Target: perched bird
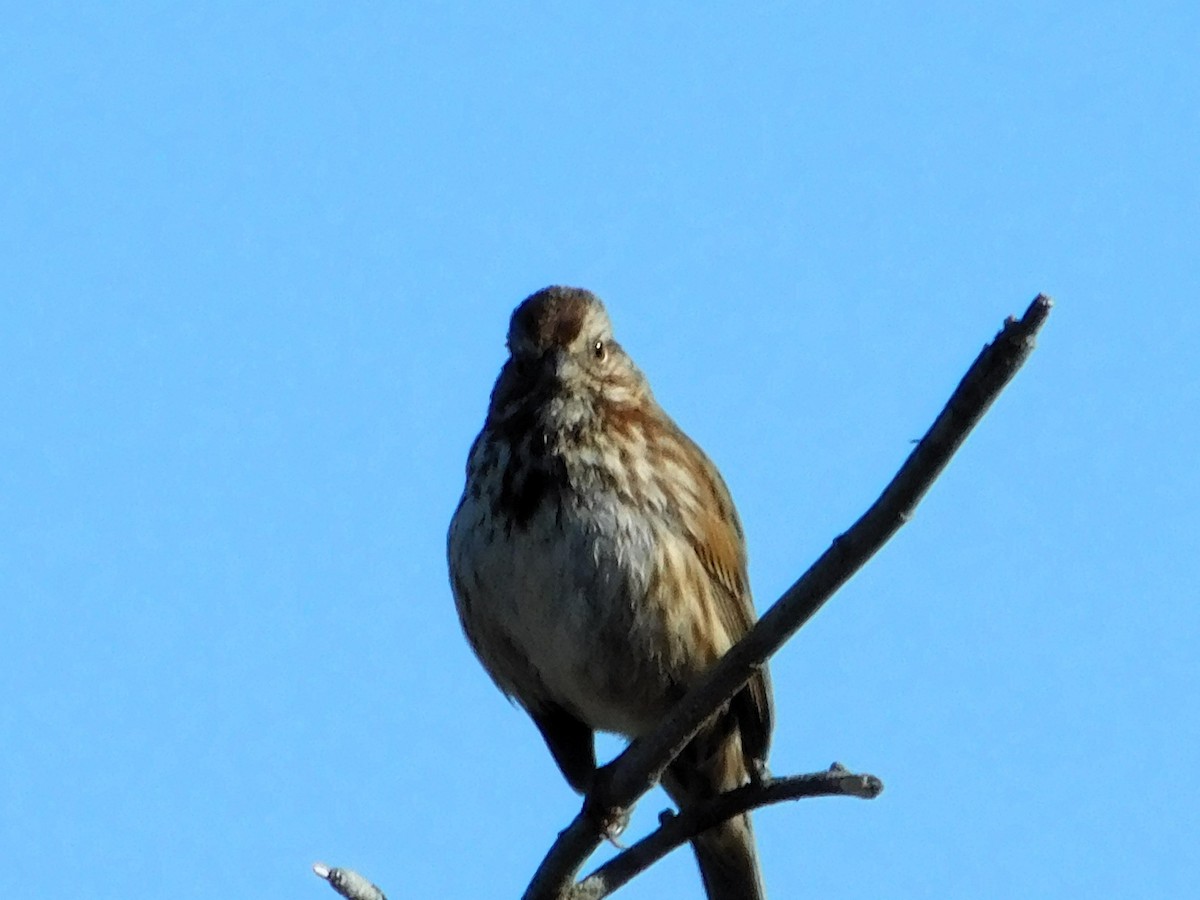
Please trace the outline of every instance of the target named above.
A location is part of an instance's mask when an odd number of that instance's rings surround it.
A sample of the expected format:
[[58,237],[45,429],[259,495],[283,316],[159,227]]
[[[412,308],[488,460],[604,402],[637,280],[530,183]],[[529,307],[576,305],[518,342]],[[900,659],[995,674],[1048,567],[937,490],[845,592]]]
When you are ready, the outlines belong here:
[[[512,314],[507,340],[509,355],[494,386],[484,426],[469,452],[465,489],[448,531],[448,557],[453,594],[467,639],[495,683],[529,713],[571,787],[586,794],[596,770],[594,731],[607,731],[634,738],[653,729],[678,699],[752,626],[755,617],[749,589],[743,531],[726,485],[714,465],[658,405],[644,376],[614,338],[606,308],[594,294],[578,288],[550,287],[529,296]],[[662,784],[680,808],[744,784],[764,767],[772,728],[772,690],[765,668],[750,681],[667,769]],[[765,896],[749,816],[736,817],[701,834],[692,842],[709,900],[756,900]]]

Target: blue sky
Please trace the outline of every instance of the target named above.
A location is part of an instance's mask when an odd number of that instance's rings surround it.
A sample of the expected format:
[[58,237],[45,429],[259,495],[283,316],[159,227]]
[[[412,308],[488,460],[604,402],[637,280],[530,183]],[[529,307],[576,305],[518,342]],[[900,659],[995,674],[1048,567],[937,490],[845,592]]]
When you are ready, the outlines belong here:
[[[761,811],[755,820],[772,897],[1190,897],[1200,877],[1199,513],[1200,331],[1200,12],[1184,2],[1139,4],[665,4],[45,4],[7,10],[0,38],[0,411],[0,794],[1,896],[331,897],[307,867],[317,859],[362,870],[397,898],[515,896],[577,804],[525,717],[495,691],[462,640],[445,577],[444,537],[516,301],[550,282],[584,285],[606,297],[617,331],[666,406],[722,467],[745,521],[758,606],[767,605],[877,496],[985,341],[1040,290],[1058,301],[1037,351],[901,533],[775,658],[776,772],[810,771],[838,760],[886,781],[878,801],[820,800]],[[621,896],[697,896],[693,861],[679,852]],[[665,797],[645,798],[630,833],[649,829]]]

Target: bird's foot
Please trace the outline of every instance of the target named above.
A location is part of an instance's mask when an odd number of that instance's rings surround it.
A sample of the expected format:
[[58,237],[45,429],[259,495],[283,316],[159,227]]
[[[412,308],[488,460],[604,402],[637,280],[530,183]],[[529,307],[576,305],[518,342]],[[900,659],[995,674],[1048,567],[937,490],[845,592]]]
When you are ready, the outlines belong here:
[[625,830],[629,823],[632,807],[627,808],[613,804],[609,799],[611,795],[609,765],[597,769],[593,775],[589,789],[585,797],[583,809],[586,815],[595,822],[602,836],[619,849],[625,848],[617,839]]

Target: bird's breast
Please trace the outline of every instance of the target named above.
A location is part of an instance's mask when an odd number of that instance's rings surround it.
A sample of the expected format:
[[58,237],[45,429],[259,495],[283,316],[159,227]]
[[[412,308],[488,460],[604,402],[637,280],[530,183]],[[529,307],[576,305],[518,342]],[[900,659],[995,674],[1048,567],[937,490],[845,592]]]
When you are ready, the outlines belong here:
[[649,597],[658,561],[659,542],[652,523],[637,512],[608,479],[586,464],[573,468],[550,456],[533,464],[517,465],[518,458],[532,458],[512,447],[485,461],[473,472],[451,530],[451,559],[457,575],[460,613],[479,655],[500,686],[527,706],[550,700],[564,707],[596,729],[635,735],[653,726],[677,693],[666,664],[670,651],[669,625]]

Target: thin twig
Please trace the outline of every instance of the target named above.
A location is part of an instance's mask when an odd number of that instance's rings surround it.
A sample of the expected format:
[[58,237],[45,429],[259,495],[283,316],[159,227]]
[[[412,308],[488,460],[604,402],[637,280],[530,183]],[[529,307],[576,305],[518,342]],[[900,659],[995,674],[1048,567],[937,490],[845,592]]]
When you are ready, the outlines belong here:
[[878,499],[761,618],[754,628],[715,665],[681,700],[653,733],[638,739],[602,771],[581,812],[559,836],[535,874],[524,895],[524,900],[551,900],[568,896],[575,874],[603,839],[603,822],[615,820],[658,781],[667,765],[678,755],[713,712],[735,695],[762,665],[910,518],[913,510],[961,444],[1032,351],[1035,337],[1048,315],[1053,301],[1039,294],[1019,321],[1010,317],[994,341],[985,348],[966,373],[939,416]]
[[315,874],[324,879],[340,894],[350,900],[386,900],[384,892],[363,876],[353,870],[335,867],[330,867],[322,863],[315,863],[312,868]]
[[883,783],[873,775],[852,773],[835,763],[829,770],[805,775],[768,779],[726,792],[676,814],[664,813],[660,827],[595,870],[571,890],[568,900],[598,900],[611,894],[667,854],[706,830],[728,819],[766,805],[805,798],[838,795],[874,799],[883,789]]

